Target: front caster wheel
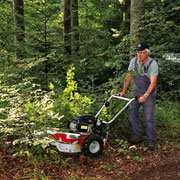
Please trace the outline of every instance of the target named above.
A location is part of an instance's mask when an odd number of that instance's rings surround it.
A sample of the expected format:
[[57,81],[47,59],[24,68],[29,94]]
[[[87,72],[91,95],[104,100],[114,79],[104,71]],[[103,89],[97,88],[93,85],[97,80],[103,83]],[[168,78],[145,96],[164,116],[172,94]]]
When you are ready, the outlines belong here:
[[82,151],[85,156],[94,157],[98,156],[98,155],[102,154],[103,148],[103,138],[97,135],[91,134],[84,140],[84,141],[82,145]]

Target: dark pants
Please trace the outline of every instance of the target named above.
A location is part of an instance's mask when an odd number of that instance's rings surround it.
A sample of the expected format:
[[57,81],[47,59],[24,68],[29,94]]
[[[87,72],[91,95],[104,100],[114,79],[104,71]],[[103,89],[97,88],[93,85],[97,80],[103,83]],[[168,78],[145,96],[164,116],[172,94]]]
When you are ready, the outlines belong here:
[[146,123],[146,125],[147,141],[150,142],[154,143],[155,141],[155,135],[156,137],[155,128],[155,122],[154,113],[154,109],[156,98],[156,96],[149,96],[146,102],[144,103],[139,103],[138,100],[135,100],[132,104],[132,108],[130,114],[130,120],[132,127],[133,132],[135,137],[142,137],[142,133],[141,126],[138,116],[140,107],[142,104],[144,114],[144,118]]

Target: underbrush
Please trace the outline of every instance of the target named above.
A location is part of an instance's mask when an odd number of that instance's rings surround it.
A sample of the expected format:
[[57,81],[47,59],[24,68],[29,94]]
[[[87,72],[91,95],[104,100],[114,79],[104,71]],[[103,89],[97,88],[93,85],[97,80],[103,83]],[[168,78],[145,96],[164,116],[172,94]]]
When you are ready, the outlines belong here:
[[159,102],[156,107],[156,125],[158,142],[159,141],[163,143],[175,145],[179,147],[180,147],[180,113],[179,108],[180,110],[180,105],[178,102],[174,102],[166,100],[162,101]]
[[91,104],[91,100],[87,97],[82,95],[77,92],[77,84],[74,80],[74,69],[72,66],[67,72],[66,80],[67,84],[66,88],[60,92],[55,89],[53,84],[49,84],[49,91],[43,91],[39,85],[32,83],[29,79],[24,79],[21,83],[10,86],[7,86],[1,83],[0,90],[0,132],[1,142],[3,145],[6,144],[13,146],[11,153],[15,155],[28,155],[26,156],[37,155],[46,152],[46,148],[47,148],[53,140],[47,136],[47,130],[55,127],[65,129],[68,119],[72,118],[76,114],[84,113],[88,113]]

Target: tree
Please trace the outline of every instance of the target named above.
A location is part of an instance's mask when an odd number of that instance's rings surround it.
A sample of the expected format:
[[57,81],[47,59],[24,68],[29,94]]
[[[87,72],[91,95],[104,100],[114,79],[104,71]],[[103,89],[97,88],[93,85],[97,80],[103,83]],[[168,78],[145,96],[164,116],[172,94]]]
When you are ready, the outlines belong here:
[[130,18],[130,0],[125,0],[124,3],[124,8],[123,19],[125,22],[127,26],[127,28],[126,28],[129,34],[130,28],[130,22],[129,24]]
[[144,25],[143,21],[144,13],[144,0],[131,0],[130,13],[130,31],[131,47],[131,52],[140,42],[144,41]]
[[22,0],[13,0],[14,14],[15,31],[15,35],[16,49],[16,57],[19,58],[23,58],[23,53],[22,49],[25,35],[24,34],[25,27],[24,24],[24,1]]
[[71,30],[71,7],[70,9],[71,5],[71,0],[64,0],[64,5],[63,9],[64,15],[64,37],[65,49],[65,53],[70,54],[71,54],[71,38],[70,34]]
[[79,51],[79,37],[78,28],[79,24],[78,11],[78,0],[72,0],[71,3],[71,19],[72,35],[72,39],[71,37],[72,43],[72,51],[77,52]]
[[[10,0],[6,0],[8,1],[0,1],[0,17],[1,21],[0,26],[0,63],[2,63],[0,67],[3,69],[1,70],[0,68],[0,72],[3,72],[4,68],[5,67],[9,67],[11,64],[12,63],[11,58],[14,54],[14,32],[13,34],[14,26],[14,21],[12,11],[12,3],[14,3]],[[5,58],[2,58],[3,57]]]

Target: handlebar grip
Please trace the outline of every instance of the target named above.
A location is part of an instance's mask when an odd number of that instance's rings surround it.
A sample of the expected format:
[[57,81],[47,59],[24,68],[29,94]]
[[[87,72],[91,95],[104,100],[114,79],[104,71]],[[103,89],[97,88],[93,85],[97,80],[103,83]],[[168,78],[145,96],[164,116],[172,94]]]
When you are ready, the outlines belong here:
[[139,97],[137,96],[135,96],[135,100],[139,100]]

